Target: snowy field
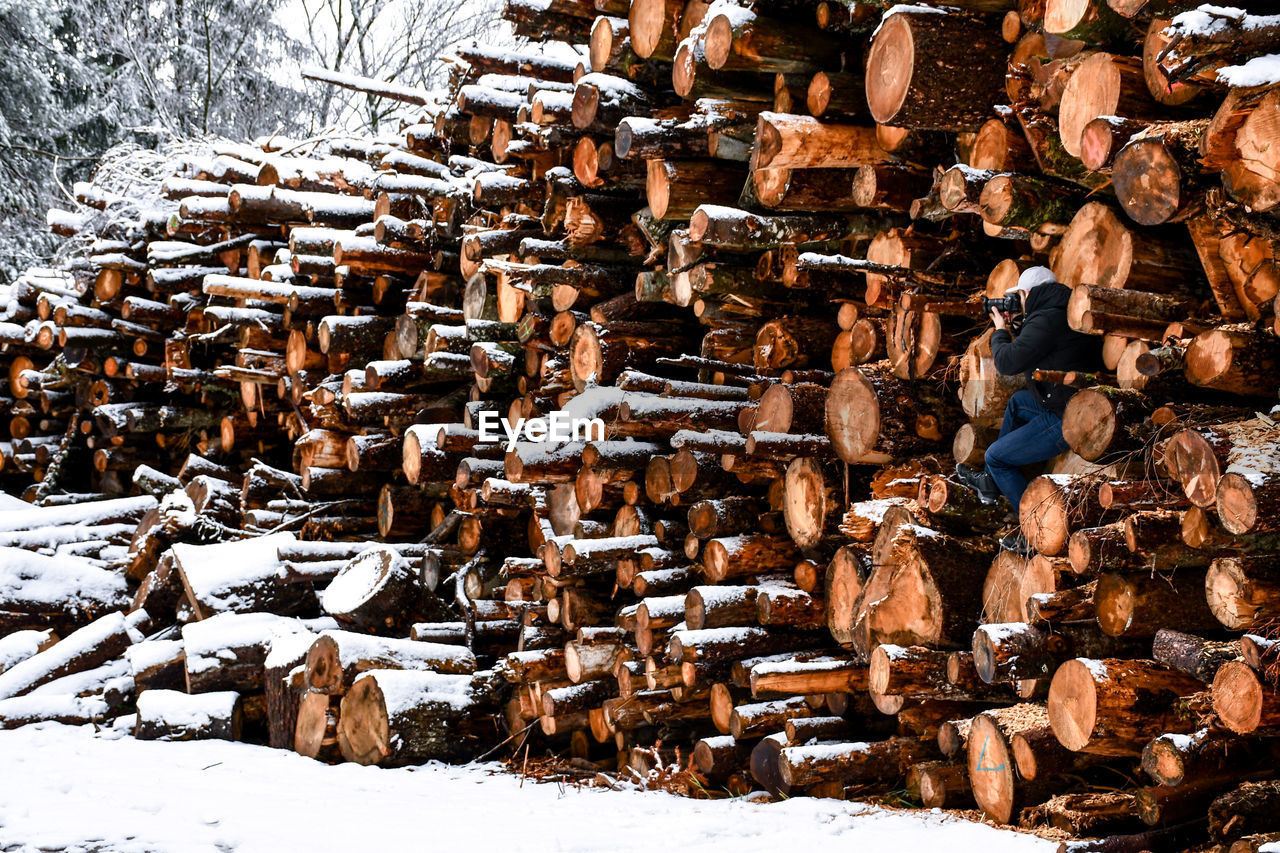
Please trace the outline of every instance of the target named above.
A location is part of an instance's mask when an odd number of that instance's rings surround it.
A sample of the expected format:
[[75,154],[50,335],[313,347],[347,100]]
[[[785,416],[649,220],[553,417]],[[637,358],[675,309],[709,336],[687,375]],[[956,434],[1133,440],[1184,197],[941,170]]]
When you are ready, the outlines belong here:
[[683,853],[786,853],[797,850],[889,851],[911,853],[933,847],[946,853],[1027,853],[1056,850],[1056,844],[936,814],[892,812],[865,805],[802,798],[766,806],[737,801],[696,801],[656,792],[611,791],[532,783],[485,766],[453,767],[439,765],[391,770],[345,764],[329,767],[287,752],[228,742],[159,743],[137,741],[115,732],[43,724],[0,733],[0,851],[120,851],[124,853],[180,853],[368,851],[548,851],[552,853],[679,850]]

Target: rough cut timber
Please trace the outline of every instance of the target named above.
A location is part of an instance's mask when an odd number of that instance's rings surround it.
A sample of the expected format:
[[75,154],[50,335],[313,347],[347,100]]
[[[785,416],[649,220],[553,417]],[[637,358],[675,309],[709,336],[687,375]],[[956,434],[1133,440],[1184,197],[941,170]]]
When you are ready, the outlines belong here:
[[[568,756],[582,772],[672,779],[683,791],[898,798],[981,810],[992,820],[1102,837],[1108,849],[1197,849],[1208,842],[1260,847],[1273,812],[1277,582],[1276,335],[1276,85],[1257,58],[1280,52],[1275,22],[1252,12],[1130,1],[907,5],[509,2],[502,15],[531,42],[567,41],[580,57],[469,46],[450,57],[450,104],[383,81],[322,74],[325,82],[399,102],[404,122],[380,137],[197,145],[138,196],[105,166],[48,225],[69,242],[58,269],[31,269],[0,290],[0,726],[47,720],[122,726],[136,709],[139,737],[237,737],[332,762],[395,765],[529,754]],[[1104,370],[998,375],[981,297],[1000,297],[1031,267],[1048,266],[1069,289],[1068,325],[1100,339]],[[1033,467],[1023,504],[986,503],[953,472],[956,463],[980,467],[1027,378],[1077,388],[1063,416],[1066,453]],[[999,551],[1000,536],[1021,530],[1036,553]],[[1139,760],[1153,784],[1113,790]]]

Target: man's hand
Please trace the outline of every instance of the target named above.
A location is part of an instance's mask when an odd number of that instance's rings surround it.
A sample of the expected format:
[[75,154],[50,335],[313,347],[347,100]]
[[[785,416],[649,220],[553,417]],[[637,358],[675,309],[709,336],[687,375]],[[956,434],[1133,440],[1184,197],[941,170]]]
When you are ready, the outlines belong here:
[[989,313],[994,327],[998,330],[1005,330],[1007,326],[1004,316],[1000,311],[994,309]]

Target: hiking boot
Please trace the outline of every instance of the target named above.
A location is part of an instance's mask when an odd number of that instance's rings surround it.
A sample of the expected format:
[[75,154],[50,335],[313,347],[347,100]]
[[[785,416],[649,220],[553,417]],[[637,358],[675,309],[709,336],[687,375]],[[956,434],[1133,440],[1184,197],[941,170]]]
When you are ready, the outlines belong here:
[[1002,496],[991,475],[984,470],[976,469],[962,463],[956,466],[956,477],[960,482],[974,490],[983,504],[995,504]]
[[1033,553],[1033,549],[1022,534],[1020,529],[1016,529],[999,538],[999,545],[1002,549],[1014,552],[1025,557],[1030,557]]

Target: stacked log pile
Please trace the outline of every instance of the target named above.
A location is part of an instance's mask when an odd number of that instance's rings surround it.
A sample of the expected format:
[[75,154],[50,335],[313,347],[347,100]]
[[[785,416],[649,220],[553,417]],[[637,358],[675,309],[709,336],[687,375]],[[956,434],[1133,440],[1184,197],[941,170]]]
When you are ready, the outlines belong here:
[[[647,777],[675,765],[692,789],[858,798],[900,791],[928,806],[975,808],[999,822],[1112,838],[1107,849],[1252,848],[1277,837],[1272,741],[1280,715],[1274,629],[1280,429],[1268,414],[1277,392],[1276,172],[1269,120],[1280,86],[1255,84],[1280,33],[1273,19],[1173,4],[986,1],[903,7],[765,0],[749,5],[602,0],[531,5],[511,0],[503,13],[523,36],[578,45],[582,61],[475,47],[458,50],[447,108],[423,112],[394,139],[223,146],[178,167],[145,204],[119,187],[77,186],[81,211],[49,214],[55,232],[93,236],[83,259],[12,284],[0,333],[8,370],[3,485],[40,506],[0,516],[7,582],[0,591],[0,721],[133,719],[138,737],[253,739],[325,760],[392,765],[544,748]],[[1018,507],[987,505],[951,475],[956,463],[979,465],[1022,378],[996,375],[982,303],[1039,264],[1072,288],[1071,327],[1103,338],[1104,373],[1040,376],[1078,387],[1063,418],[1069,452],[1043,466]],[[1035,555],[999,551],[997,536],[1020,528]],[[336,82],[422,105],[420,95],[343,78]]]

